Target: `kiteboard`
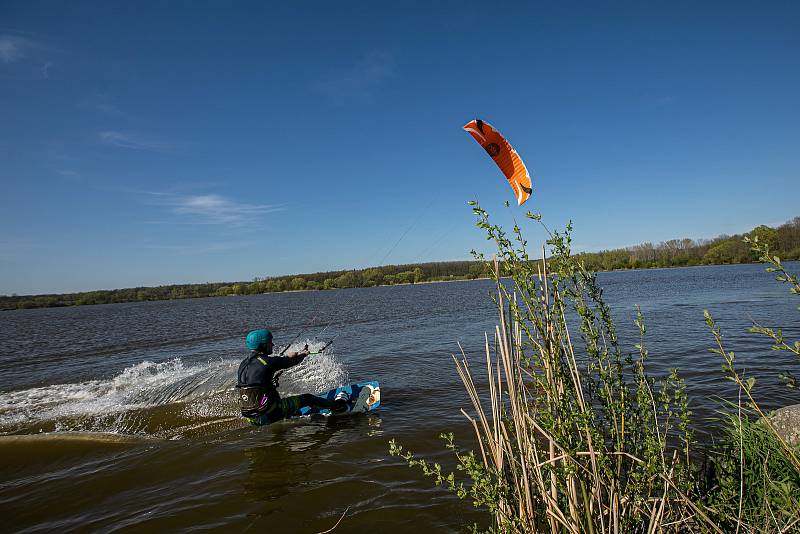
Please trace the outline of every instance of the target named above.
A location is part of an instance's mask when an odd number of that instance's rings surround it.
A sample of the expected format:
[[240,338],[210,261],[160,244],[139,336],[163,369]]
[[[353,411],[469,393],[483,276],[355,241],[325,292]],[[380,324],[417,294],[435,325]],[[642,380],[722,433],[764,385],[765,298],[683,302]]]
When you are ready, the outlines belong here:
[[346,398],[347,402],[348,410],[344,412],[333,413],[327,408],[321,409],[306,407],[301,408],[297,417],[308,416],[317,414],[328,416],[332,415],[336,416],[368,412],[373,411],[379,408],[381,399],[380,384],[376,381],[369,381],[360,383],[340,387],[317,395],[332,401],[338,398]]

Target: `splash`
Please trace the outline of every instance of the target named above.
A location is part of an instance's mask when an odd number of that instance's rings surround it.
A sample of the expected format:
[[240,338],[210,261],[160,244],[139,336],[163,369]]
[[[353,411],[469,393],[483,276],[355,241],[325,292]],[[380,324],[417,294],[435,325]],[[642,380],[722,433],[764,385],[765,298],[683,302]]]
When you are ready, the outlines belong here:
[[[337,359],[332,345],[321,354],[308,356],[301,365],[289,369],[281,376],[279,392],[283,395],[294,395],[304,393],[321,393],[349,383],[349,377],[345,368]],[[325,342],[307,340],[293,344],[289,347],[288,351],[299,351],[307,344],[311,352],[317,351],[325,347]]]
[[107,417],[131,410],[144,409],[179,402],[188,402],[194,399],[225,391],[231,387],[235,364],[233,361],[219,360],[200,364],[186,365],[179,357],[170,361],[157,363],[145,361],[125,369],[118,375],[108,380],[93,380],[77,383],[59,384],[0,394],[0,428],[7,430],[12,427],[39,422],[97,416]]
[[[93,380],[0,393],[0,434],[48,431],[107,432],[138,434],[168,433],[190,424],[215,419],[239,416],[235,393],[236,373],[240,360],[227,358],[187,364],[180,357],[164,362],[143,361],[126,369],[108,380]],[[348,375],[329,347],[324,353],[306,358],[302,364],[288,370],[281,378],[280,394],[318,393],[346,384]],[[308,340],[292,345],[289,350],[301,350],[307,343],[311,351],[320,350],[325,343]]]

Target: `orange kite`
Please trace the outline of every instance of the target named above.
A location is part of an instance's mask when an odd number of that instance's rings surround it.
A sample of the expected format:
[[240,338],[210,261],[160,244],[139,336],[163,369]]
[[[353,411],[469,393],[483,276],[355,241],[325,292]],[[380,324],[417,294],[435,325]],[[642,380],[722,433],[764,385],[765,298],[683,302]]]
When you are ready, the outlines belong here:
[[530,196],[532,192],[530,176],[521,158],[506,139],[495,129],[490,124],[478,119],[471,121],[463,127],[485,150],[492,158],[507,178],[516,195],[518,205],[522,205]]

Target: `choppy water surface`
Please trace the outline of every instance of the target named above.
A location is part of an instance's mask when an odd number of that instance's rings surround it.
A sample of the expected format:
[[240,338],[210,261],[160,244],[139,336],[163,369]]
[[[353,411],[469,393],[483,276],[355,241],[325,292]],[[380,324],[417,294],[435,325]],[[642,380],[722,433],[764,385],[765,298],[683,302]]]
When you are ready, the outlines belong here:
[[[32,532],[77,527],[102,530],[219,529],[318,532],[329,529],[345,514],[339,528],[355,532],[462,531],[482,516],[388,455],[386,442],[393,437],[409,448],[451,466],[437,435],[452,430],[466,447],[475,442],[458,409],[470,405],[450,360],[460,342],[467,352],[480,358],[484,332],[494,329],[495,312],[487,295],[493,285],[487,281],[5,312],[0,315],[0,504],[7,528]],[[700,421],[715,414],[715,397],[732,391],[719,372],[721,362],[707,350],[713,343],[701,316],[704,307],[713,312],[740,364],[759,377],[758,391],[768,408],[800,402],[800,393],[782,387],[775,374],[800,365],[746,331],[753,319],[767,326],[782,326],[788,339],[800,339],[800,298],[791,296],[757,265],[605,273],[599,276],[616,318],[624,347],[632,351],[638,335],[632,322],[634,304],[640,304],[647,320],[652,374],[677,366],[689,383],[692,407]],[[311,419],[258,428],[245,426],[237,416],[233,389],[238,361],[246,355],[242,338],[249,329],[266,325],[274,330],[279,345],[303,331],[298,343],[321,347],[325,338],[337,336],[332,349],[287,372],[281,382],[283,393],[317,392],[360,380],[375,379],[382,382],[382,408],[377,415]]]

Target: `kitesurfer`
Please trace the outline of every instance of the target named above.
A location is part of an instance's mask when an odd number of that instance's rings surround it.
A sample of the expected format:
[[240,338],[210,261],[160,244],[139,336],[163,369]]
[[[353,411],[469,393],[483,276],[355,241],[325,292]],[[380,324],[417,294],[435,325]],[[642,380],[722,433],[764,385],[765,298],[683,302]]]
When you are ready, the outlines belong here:
[[265,425],[292,416],[305,406],[319,409],[326,408],[336,413],[347,410],[347,399],[339,399],[332,401],[309,394],[304,394],[281,398],[277,389],[277,379],[280,372],[301,363],[310,353],[307,344],[302,351],[287,352],[285,356],[272,356],[273,344],[273,334],[265,328],[249,332],[246,338],[246,344],[252,353],[241,362],[238,371],[237,385],[242,416],[246,418],[254,425]]

